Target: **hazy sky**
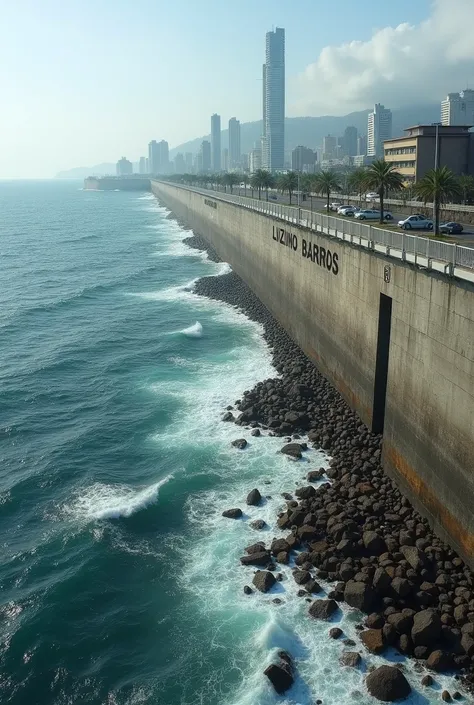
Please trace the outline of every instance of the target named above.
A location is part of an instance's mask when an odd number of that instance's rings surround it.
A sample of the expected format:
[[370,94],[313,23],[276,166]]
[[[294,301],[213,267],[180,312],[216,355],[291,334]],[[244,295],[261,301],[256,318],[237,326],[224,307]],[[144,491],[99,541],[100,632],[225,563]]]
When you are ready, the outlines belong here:
[[224,126],[232,115],[244,122],[261,118],[261,68],[264,58],[265,32],[278,25],[286,29],[287,115],[341,114],[371,106],[377,100],[391,107],[418,101],[442,99],[446,92],[474,86],[474,0],[292,0],[236,0],[50,0],[0,0],[0,176],[50,176],[62,169],[117,160],[122,154],[133,160],[145,153],[150,139],[167,139],[171,146],[209,132],[210,114],[220,112]]

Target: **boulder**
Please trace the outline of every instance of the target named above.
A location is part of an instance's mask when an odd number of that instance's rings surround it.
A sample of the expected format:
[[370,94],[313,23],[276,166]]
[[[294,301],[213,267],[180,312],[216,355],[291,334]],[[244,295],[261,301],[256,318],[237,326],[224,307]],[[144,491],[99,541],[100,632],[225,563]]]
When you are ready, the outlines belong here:
[[248,546],[244,549],[247,554],[257,553],[268,550],[265,548],[265,544],[263,541],[259,541],[259,542],[252,544]]
[[322,469],[316,470],[309,471],[306,478],[308,482],[315,482],[322,478],[324,474],[324,469],[320,468]]
[[405,559],[415,571],[420,571],[424,568],[429,567],[429,561],[425,553],[424,553],[414,546],[404,545],[400,546],[400,551],[403,555]]
[[222,420],[225,422],[230,422],[235,420],[235,418],[233,414],[229,411],[223,415]]
[[276,555],[281,552],[287,552],[290,550],[290,546],[286,540],[282,538],[276,538],[272,541],[270,550],[273,555]]
[[290,666],[285,661],[281,660],[279,664],[272,664],[265,669],[264,674],[269,680],[277,693],[281,695],[291,687],[294,681]]
[[298,585],[303,585],[308,582],[311,578],[311,574],[308,571],[304,570],[295,570],[293,573],[293,577],[295,581]]
[[261,432],[260,429],[256,428],[251,431],[251,436],[255,437],[259,437],[261,436]]
[[271,572],[267,571],[257,571],[254,576],[253,581],[254,586],[260,591],[265,593],[273,587],[276,581],[275,576]]
[[245,594],[248,595],[252,594],[253,592],[253,590],[249,587],[251,586],[245,585],[243,589]]
[[234,509],[229,509],[222,512],[222,516],[227,518],[236,519],[243,517],[242,516],[242,510],[239,508],[232,508]]
[[383,595],[387,595],[390,589],[391,583],[391,579],[389,575],[384,568],[380,567],[375,571],[372,583],[374,588],[379,594]]
[[367,583],[351,580],[346,583],[344,594],[344,599],[347,603],[349,605],[367,613],[370,613],[374,600],[374,593],[371,587]]
[[412,590],[412,585],[407,579],[399,577],[394,577],[391,583],[391,590],[399,597],[403,599],[409,595]]
[[319,584],[316,580],[312,579],[307,582],[306,582],[304,586],[307,592],[312,594],[314,593],[316,594],[321,592],[322,590],[321,586]]
[[370,554],[371,555],[381,555],[387,551],[387,548],[384,539],[378,534],[374,531],[365,531],[363,534],[363,542],[365,547]]
[[247,566],[267,566],[271,559],[270,553],[267,551],[263,551],[255,553],[240,557],[241,564]]
[[425,687],[428,687],[432,685],[433,683],[433,679],[431,675],[427,674],[422,678],[421,683],[421,685]]
[[250,523],[250,527],[256,530],[261,530],[265,528],[266,527],[266,523],[265,521],[261,519],[256,519],[258,520],[255,520]]
[[413,622],[413,626],[411,630],[411,634],[412,640],[415,646],[432,646],[437,642],[441,634],[441,628],[442,624],[438,613],[431,610],[422,610],[414,615]]
[[231,442],[231,445],[241,450],[246,448],[247,444],[247,442],[245,439],[241,438],[242,439],[237,439]]
[[474,639],[471,635],[467,633],[463,633],[461,639],[461,645],[467,655],[471,658],[474,656]]
[[361,632],[360,636],[361,640],[366,648],[372,653],[377,654],[381,653],[385,647],[383,636],[382,629],[369,629]]
[[256,506],[260,504],[262,498],[260,493],[258,489],[257,490],[256,488],[251,490],[247,497],[246,501],[248,505],[252,506]]
[[366,678],[367,689],[371,695],[379,700],[386,702],[391,702],[404,699],[411,693],[411,688],[403,673],[398,668],[390,666],[381,666],[372,671]]
[[397,612],[389,615],[387,619],[388,623],[394,626],[398,634],[404,634],[408,635],[411,631],[413,623],[413,617],[408,610],[408,614],[403,612]]
[[318,599],[314,601],[311,605],[309,609],[310,616],[314,618],[328,620],[338,609],[337,603],[333,600]]
[[441,650],[434,650],[430,655],[426,661],[426,666],[432,670],[438,672],[442,672],[447,671],[451,669],[453,665],[452,656],[446,652]]
[[339,661],[340,661],[341,665],[356,668],[360,664],[361,660],[361,656],[356,652],[343,652],[340,657]]
[[295,494],[299,499],[309,499],[315,496],[316,494],[316,489],[311,485],[307,486],[296,489]]
[[302,452],[301,445],[297,443],[289,443],[282,447],[281,452],[286,455],[295,459],[302,459]]
[[443,690],[441,694],[441,699],[445,702],[451,702],[452,700],[452,698],[448,690]]
[[333,639],[338,639],[342,636],[343,632],[339,627],[334,627],[329,630],[329,637]]

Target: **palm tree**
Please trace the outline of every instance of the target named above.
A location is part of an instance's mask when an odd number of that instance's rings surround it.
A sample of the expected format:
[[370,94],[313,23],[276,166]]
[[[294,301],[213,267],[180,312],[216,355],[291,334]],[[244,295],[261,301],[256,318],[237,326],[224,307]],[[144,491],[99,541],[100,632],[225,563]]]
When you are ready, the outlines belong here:
[[384,224],[384,196],[390,191],[396,192],[400,191],[404,188],[402,175],[395,170],[394,166],[382,159],[377,159],[366,169],[365,188],[374,190],[378,193],[380,202],[380,224]]
[[315,188],[318,193],[326,195],[327,200],[326,211],[329,213],[330,192],[339,191],[341,187],[340,178],[334,171],[327,170],[323,170],[318,174],[316,175]]
[[233,193],[233,186],[237,183],[239,182],[239,176],[235,173],[230,172],[232,173],[225,173],[222,178],[223,182],[227,188],[229,185],[231,194]]
[[266,189],[266,200],[268,201],[269,200],[268,189],[274,186],[275,180],[273,176],[270,171],[264,170],[262,170],[261,177],[263,187]]
[[464,206],[474,192],[474,177],[470,175],[463,174],[458,177],[458,183],[462,197],[462,202]]
[[298,175],[294,171],[290,171],[285,174],[283,174],[279,177],[277,182],[278,186],[282,192],[288,191],[289,197],[289,204],[292,205],[292,195],[298,185]]
[[268,188],[273,184],[273,179],[271,173],[263,169],[257,169],[254,173],[251,178],[251,183],[252,187],[258,189],[259,199],[261,198],[261,191],[264,187],[267,191],[267,201],[268,199]]
[[365,191],[365,184],[367,169],[360,167],[362,168],[357,168],[353,171],[351,173],[348,178],[348,185],[350,190],[356,192],[358,196],[360,207],[362,200],[362,196]]
[[415,193],[425,202],[432,201],[435,215],[434,232],[435,235],[439,235],[440,209],[442,204],[447,202],[454,197],[459,196],[461,192],[459,180],[451,170],[447,166],[429,170],[414,186]]
[[315,189],[316,178],[316,174],[304,174],[301,180],[301,185],[303,189],[310,197],[311,206],[310,207],[312,212],[313,209],[313,192]]

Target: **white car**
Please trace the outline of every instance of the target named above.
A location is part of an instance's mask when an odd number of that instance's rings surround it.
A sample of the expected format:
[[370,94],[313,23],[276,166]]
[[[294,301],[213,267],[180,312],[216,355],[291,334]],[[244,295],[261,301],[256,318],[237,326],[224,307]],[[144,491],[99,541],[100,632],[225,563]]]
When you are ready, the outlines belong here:
[[376,192],[370,192],[365,195],[365,198],[367,201],[372,200],[379,200],[379,194]]
[[329,205],[329,210],[337,212],[340,207],[344,207],[342,206],[344,205],[338,202],[334,202]]
[[406,230],[415,229],[420,229],[433,230],[433,221],[420,214],[416,214],[410,216],[405,219],[398,222],[398,226]]
[[360,207],[350,206],[343,206],[337,209],[338,214],[346,216],[354,216],[355,213],[360,211]]
[[[355,213],[354,217],[360,220],[380,220],[380,210],[368,209],[364,209]],[[388,221],[393,220],[393,214],[387,211],[384,211],[384,220]]]

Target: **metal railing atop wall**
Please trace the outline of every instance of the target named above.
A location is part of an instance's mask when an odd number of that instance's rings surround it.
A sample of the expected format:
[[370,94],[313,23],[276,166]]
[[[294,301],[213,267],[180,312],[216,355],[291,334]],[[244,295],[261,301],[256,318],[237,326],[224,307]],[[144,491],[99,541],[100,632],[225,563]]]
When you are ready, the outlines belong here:
[[215,200],[227,201],[248,209],[343,240],[396,258],[467,279],[474,282],[474,248],[467,247],[415,235],[408,234],[404,231],[389,230],[369,225],[353,219],[337,217],[319,213],[298,207],[237,195],[228,194],[205,189],[176,185],[182,188],[204,195]]

